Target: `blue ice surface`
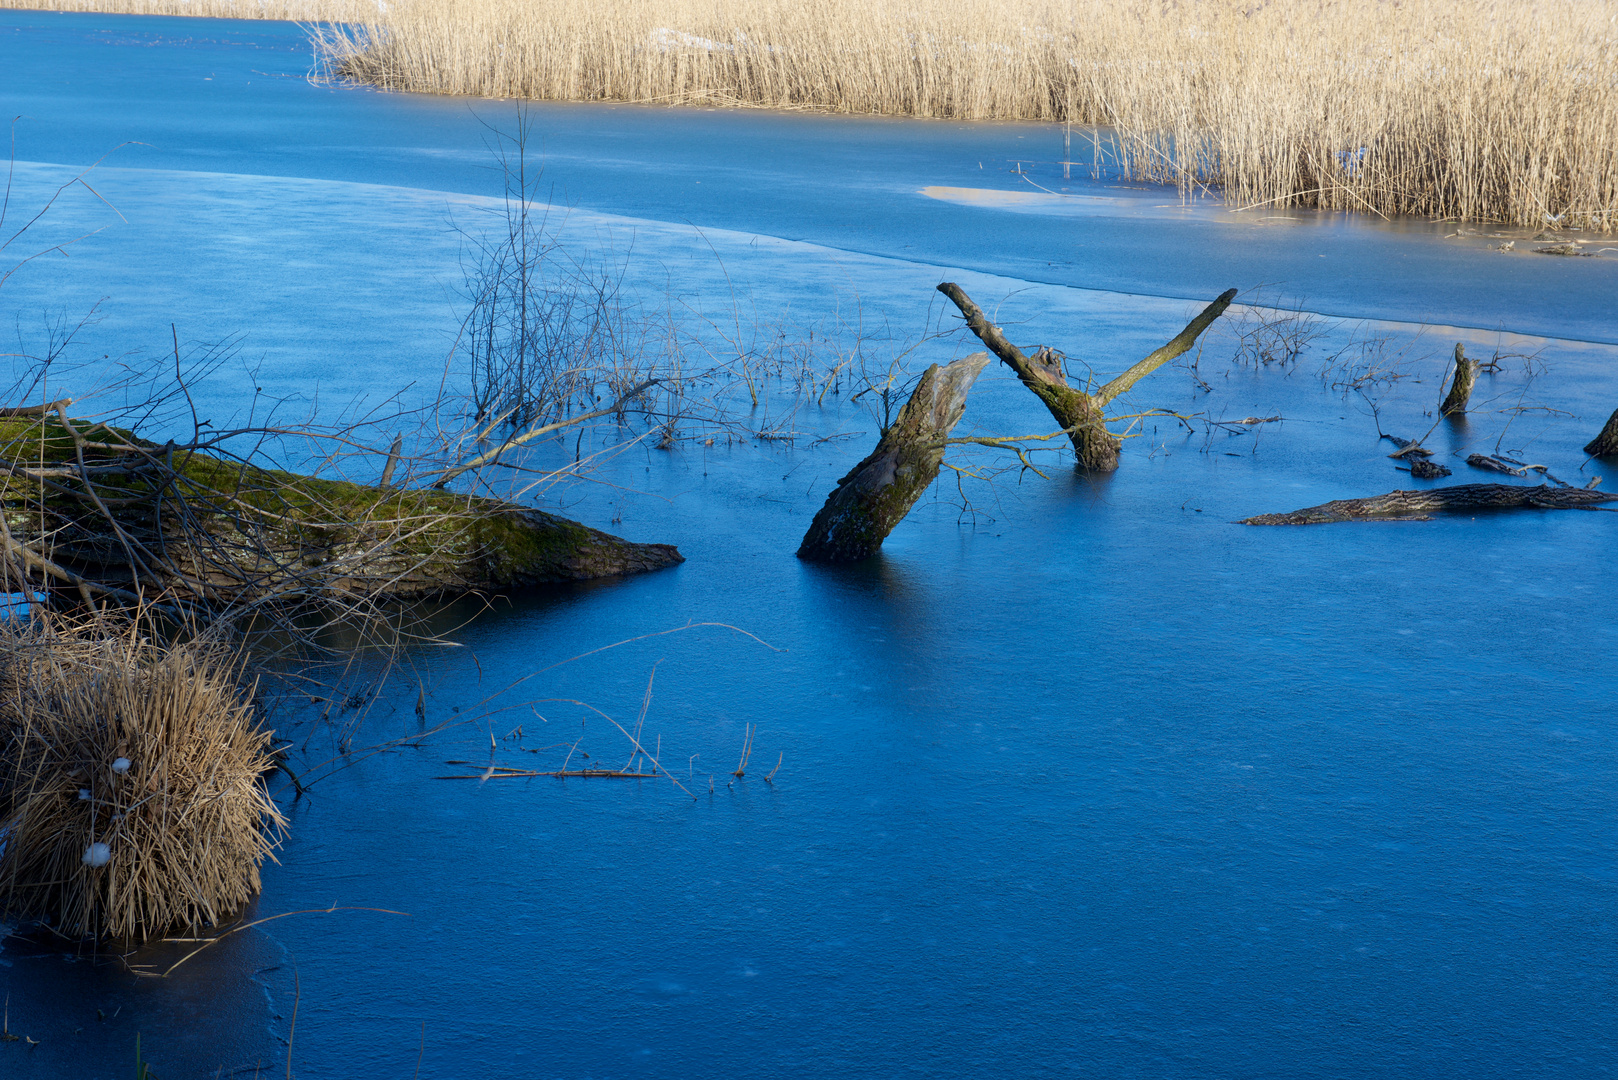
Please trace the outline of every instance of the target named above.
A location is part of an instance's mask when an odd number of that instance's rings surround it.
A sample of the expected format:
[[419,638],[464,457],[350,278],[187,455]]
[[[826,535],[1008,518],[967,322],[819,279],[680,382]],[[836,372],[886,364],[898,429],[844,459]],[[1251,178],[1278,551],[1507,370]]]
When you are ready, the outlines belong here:
[[[1511,451],[1580,485],[1600,469],[1578,451],[1618,401],[1612,261],[1498,253],[1449,227],[1301,214],[1228,215],[1220,205],[1076,180],[1063,200],[1008,172],[1017,161],[1056,191],[1058,134],[1046,127],[598,106],[532,106],[566,242],[624,260],[637,291],[696,312],[831,326],[848,311],[916,333],[940,279],[957,279],[1024,339],[1051,342],[1102,371],[1117,370],[1176,331],[1197,304],[1230,284],[1331,316],[1328,338],[1292,366],[1236,362],[1237,318],[1216,329],[1195,369],[1165,369],[1123,402],[1227,419],[1286,416],[1243,432],[1148,418],[1114,476],[1084,479],[1047,454],[1045,474],[940,484],[869,563],[830,570],[790,558],[812,512],[874,437],[874,418],[842,400],[811,410],[777,384],[751,421],[848,439],[637,446],[561,497],[568,513],[635,539],[677,542],[689,561],[674,571],[517,597],[458,630],[459,608],[441,618],[462,649],[422,655],[378,697],[354,744],[411,734],[419,675],[430,722],[479,721],[344,769],[291,807],[292,830],[254,914],[345,906],[393,909],[298,915],[228,939],[160,982],[65,957],[47,938],[8,939],[0,963],[12,1027],[43,1041],[0,1044],[4,1076],[124,1075],[136,1034],[162,1077],[282,1068],[295,1000],[294,1072],[304,1076],[463,1076],[687,1076],[734,1068],[765,1076],[1559,1077],[1607,1075],[1615,1063],[1614,890],[1614,516],[1570,511],[1287,530],[1232,525],[1243,516],[1413,485],[1376,435],[1426,432],[1450,345],[1518,354],[1481,380],[1470,419],[1438,426],[1428,444],[1467,481],[1466,453]],[[10,12],[0,24],[0,104],[21,115],[14,205],[34,205],[113,146],[131,140],[89,177],[106,204],[75,186],[40,227],[48,239],[100,232],[13,277],[1,294],[30,342],[42,316],[107,300],[82,337],[80,380],[128,351],[241,335],[240,360],[197,389],[206,417],[245,414],[258,395],[319,390],[324,402],[436,383],[455,338],[463,225],[498,205],[484,126],[508,121],[512,105],[309,85],[302,36],[286,25]],[[629,746],[598,712],[630,725],[656,669],[644,734],[696,798],[665,781],[437,780],[455,759],[555,766],[558,743],[620,766]],[[962,432],[1043,433],[1049,417],[1000,369],[975,390]],[[1316,376],[1330,350],[1379,339],[1403,378],[1355,393]],[[302,715],[287,731],[319,762],[356,714],[339,710],[335,726]],[[745,628],[695,627],[542,670],[589,649],[698,621]],[[751,724],[759,729],[745,778],[730,777]],[[954,339],[925,347],[918,364],[969,349]],[[189,948],[170,944],[136,958],[163,967]],[[536,463],[570,459],[571,445],[539,447]]]

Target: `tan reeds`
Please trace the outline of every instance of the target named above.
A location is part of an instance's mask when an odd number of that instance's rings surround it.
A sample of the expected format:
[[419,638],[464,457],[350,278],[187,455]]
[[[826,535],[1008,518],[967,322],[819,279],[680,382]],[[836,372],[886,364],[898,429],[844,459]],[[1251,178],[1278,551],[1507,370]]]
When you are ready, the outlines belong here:
[[1217,184],[1236,205],[1287,204],[1364,212],[1612,229],[1618,222],[1618,0],[1454,0],[1417,4],[1367,0],[1187,0],[1172,4],[1141,0],[622,0],[399,0],[362,27],[325,28],[319,44],[333,73],[403,90],[535,99],[722,104],[945,118],[1068,121],[1107,127],[1080,157],[1109,163],[1126,177],[1181,185]]
[[1027,119],[1106,126],[1079,158],[1107,163],[1125,177],[1180,185],[1217,185],[1235,205],[1299,205],[1324,209],[1609,230],[1618,225],[1618,0],[1435,0],[1425,3],[1357,0],[631,0],[11,0],[14,6],[317,20],[335,24],[314,32],[328,71],[394,89],[503,98],[750,106],[961,119]]
[[0,626],[0,911],[40,920],[73,937],[140,939],[175,929],[196,932],[233,914],[260,888],[259,865],[277,843],[285,821],[265,789],[262,776],[274,763],[269,751],[270,733],[259,728],[231,655],[196,641],[171,647],[140,637],[128,622],[105,623],[39,615]]

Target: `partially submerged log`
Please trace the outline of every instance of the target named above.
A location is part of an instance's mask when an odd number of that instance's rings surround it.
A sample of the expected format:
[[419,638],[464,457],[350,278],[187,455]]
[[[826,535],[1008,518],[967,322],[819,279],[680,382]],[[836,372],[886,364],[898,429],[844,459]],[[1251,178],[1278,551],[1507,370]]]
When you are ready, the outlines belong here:
[[1609,457],[1618,456],[1618,410],[1615,410],[1600,433],[1583,448],[1585,453],[1593,457]]
[[1467,456],[1467,463],[1476,468],[1505,475],[1526,476],[1527,466],[1519,467],[1495,457],[1476,453]]
[[1499,484],[1471,484],[1417,491],[1396,491],[1370,498],[1338,500],[1288,513],[1258,515],[1237,522],[1250,525],[1296,525],[1375,520],[1431,520],[1436,513],[1523,509],[1582,509],[1618,500],[1618,494],[1577,488],[1541,486],[1533,487]]
[[942,368],[935,364],[928,368],[894,423],[884,430],[876,448],[842,478],[812,522],[797,552],[798,558],[826,562],[853,562],[872,556],[938,474],[949,435],[963,413],[967,392],[990,361],[989,353],[977,353]]
[[1122,442],[1105,427],[1105,407],[1151,372],[1190,349],[1202,332],[1228,307],[1238,290],[1228,289],[1185,327],[1180,334],[1092,394],[1070,387],[1058,359],[1042,347],[1030,357],[1009,342],[999,328],[988,322],[980,308],[954,283],[946,282],[936,287],[961,310],[969,328],[989,349],[1015,372],[1023,385],[1040,398],[1072,442],[1079,466],[1092,472],[1116,471]]
[[84,600],[168,602],[196,616],[272,604],[348,598],[411,598],[520,589],[538,584],[645,572],[684,561],[673,546],[631,542],[540,510],[467,494],[371,486],[268,469],[218,455],[153,443],[111,426],[69,419],[59,407],[56,416],[0,419],[0,569],[7,591],[64,586]]
[[1478,361],[1467,359],[1464,352],[1463,344],[1458,342],[1455,346],[1454,355],[1454,371],[1449,391],[1441,406],[1440,415],[1466,414],[1470,396],[1474,388],[1478,366]]

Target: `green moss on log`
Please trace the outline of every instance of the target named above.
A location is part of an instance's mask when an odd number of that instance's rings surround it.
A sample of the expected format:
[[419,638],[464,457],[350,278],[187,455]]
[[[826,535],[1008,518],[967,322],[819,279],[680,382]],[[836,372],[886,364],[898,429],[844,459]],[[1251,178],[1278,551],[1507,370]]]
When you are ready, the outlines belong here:
[[137,578],[124,541],[155,556],[136,560],[166,588],[189,594],[295,591],[313,583],[316,590],[409,597],[520,589],[540,584],[645,572],[684,561],[671,545],[634,543],[544,511],[456,492],[382,488],[271,469],[137,438],[129,431],[74,420],[72,430],[53,418],[0,420],[0,459],[7,467],[0,488],[12,541],[37,544],[49,534],[51,558],[85,578],[131,584]]

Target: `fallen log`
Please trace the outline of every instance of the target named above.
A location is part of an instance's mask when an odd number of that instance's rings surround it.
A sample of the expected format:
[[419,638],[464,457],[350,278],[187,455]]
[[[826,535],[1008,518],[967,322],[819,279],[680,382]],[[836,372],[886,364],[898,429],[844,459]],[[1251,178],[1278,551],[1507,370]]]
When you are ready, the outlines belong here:
[[1470,484],[1416,491],[1399,490],[1369,498],[1339,500],[1287,513],[1265,514],[1243,519],[1236,523],[1252,525],[1298,525],[1373,520],[1431,520],[1435,513],[1522,509],[1581,509],[1618,500],[1618,493],[1544,485],[1533,487],[1499,484]]
[[1204,330],[1225,311],[1238,292],[1230,288],[1207,307],[1176,337],[1091,394],[1069,386],[1057,356],[1043,347],[1028,356],[1006,339],[999,328],[988,322],[980,308],[954,283],[946,282],[936,287],[959,308],[970,330],[1016,374],[1025,387],[1037,395],[1070,438],[1080,467],[1093,472],[1116,471],[1122,442],[1105,427],[1105,407],[1142,378],[1189,349]]
[[814,518],[797,551],[798,558],[826,562],[853,562],[872,556],[939,473],[948,436],[962,415],[968,391],[990,361],[989,353],[977,353],[942,368],[935,364],[928,368],[893,424],[884,430],[875,449],[842,478]]
[[574,581],[650,571],[684,561],[671,545],[634,543],[547,512],[495,499],[444,491],[371,486],[268,469],[210,452],[140,439],[127,430],[68,418],[60,407],[54,416],[0,418],[0,574],[13,592],[31,583],[76,591],[80,599],[164,603],[201,618],[263,605],[366,598],[407,599],[521,589],[548,582]]

